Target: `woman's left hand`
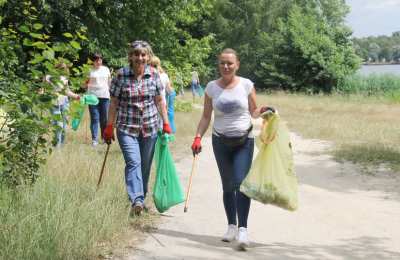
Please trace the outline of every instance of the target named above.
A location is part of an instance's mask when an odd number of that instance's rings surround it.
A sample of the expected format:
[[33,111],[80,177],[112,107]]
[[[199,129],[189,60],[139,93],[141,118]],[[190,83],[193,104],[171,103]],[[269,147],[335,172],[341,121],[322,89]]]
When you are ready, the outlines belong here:
[[274,113],[276,112],[275,108],[267,106],[264,106],[260,108],[260,114],[261,114],[267,111],[270,111]]

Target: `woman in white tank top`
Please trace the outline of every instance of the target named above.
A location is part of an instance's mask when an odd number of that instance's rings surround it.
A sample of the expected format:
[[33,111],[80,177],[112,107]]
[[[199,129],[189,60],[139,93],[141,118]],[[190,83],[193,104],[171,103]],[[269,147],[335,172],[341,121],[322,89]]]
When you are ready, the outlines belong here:
[[257,109],[256,100],[256,95],[253,83],[248,79],[235,75],[238,69],[240,64],[237,53],[232,49],[224,49],[218,57],[218,64],[219,72],[221,77],[208,83],[205,92],[204,108],[192,146],[194,156],[201,152],[201,139],[210,124],[213,109],[214,111],[214,118],[212,140],[213,149],[221,177],[223,190],[223,201],[228,224],[227,232],[222,236],[222,241],[229,242],[237,238],[239,247],[245,249],[249,246],[249,242],[247,234],[247,219],[249,214],[250,204],[250,198],[239,191],[240,184],[246,176],[250,168],[252,160],[254,147],[254,139],[252,132],[251,117],[258,118],[260,114],[268,109],[272,109],[265,106]]

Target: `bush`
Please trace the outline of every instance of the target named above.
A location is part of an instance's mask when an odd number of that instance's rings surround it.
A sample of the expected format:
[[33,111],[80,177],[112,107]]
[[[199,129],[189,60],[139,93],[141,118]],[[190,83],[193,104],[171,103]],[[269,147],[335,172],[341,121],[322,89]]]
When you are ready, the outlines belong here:
[[[53,117],[49,112],[53,102],[57,97],[52,86],[43,82],[44,75],[51,75],[58,79],[61,73],[54,67],[58,63],[72,64],[71,60],[78,60],[78,54],[81,48],[79,41],[85,40],[84,30],[78,32],[75,36],[69,33],[64,33],[64,42],[52,42],[50,38],[45,32],[45,25],[41,24],[38,18],[36,9],[28,2],[24,2],[24,19],[18,24],[0,28],[1,37],[0,42],[0,108],[3,112],[1,116],[0,135],[0,182],[13,186],[25,183],[31,183],[36,180],[39,167],[45,160],[47,155],[51,150],[49,137],[56,126],[51,125]],[[70,77],[71,83],[81,85],[78,78]],[[83,72],[80,68],[74,68],[73,73],[78,76]]]

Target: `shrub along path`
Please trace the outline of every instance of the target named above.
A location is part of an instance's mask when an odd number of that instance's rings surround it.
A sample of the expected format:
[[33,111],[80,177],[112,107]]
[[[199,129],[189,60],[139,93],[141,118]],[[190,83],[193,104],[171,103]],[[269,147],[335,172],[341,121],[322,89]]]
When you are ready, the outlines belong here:
[[[125,259],[139,260],[150,259],[160,259],[164,260],[175,259],[285,259],[350,259],[354,260],[377,259],[400,259],[400,192],[398,188],[400,183],[400,176],[388,173],[383,168],[377,175],[363,174],[354,165],[336,163],[326,152],[331,144],[318,140],[307,140],[293,134],[292,141],[294,145],[296,170],[299,180],[299,209],[295,212],[288,212],[273,206],[265,205],[252,201],[249,223],[249,236],[252,243],[248,251],[244,252],[236,250],[235,243],[223,243],[220,239],[226,228],[226,223],[222,201],[221,186],[216,164],[213,156],[210,138],[203,138],[203,151],[200,156],[197,170],[194,177],[188,213],[183,213],[183,204],[171,209],[161,217],[161,223],[158,228],[147,233],[144,242],[136,246]],[[192,158],[188,154],[187,158],[177,163],[185,191],[190,173]]]

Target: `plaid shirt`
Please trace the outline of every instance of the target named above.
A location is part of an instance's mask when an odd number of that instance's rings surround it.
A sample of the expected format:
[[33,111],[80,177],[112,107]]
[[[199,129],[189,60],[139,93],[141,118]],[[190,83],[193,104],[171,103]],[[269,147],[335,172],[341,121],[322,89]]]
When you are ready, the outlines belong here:
[[129,66],[122,68],[117,72],[117,76],[113,78],[110,90],[110,96],[118,99],[117,116],[117,121],[116,123],[117,129],[129,135],[138,137],[141,133],[143,137],[154,136],[159,128],[159,117],[157,107],[155,101],[155,97],[159,95],[162,88],[159,73],[152,66],[146,65],[143,77],[140,80],[134,79],[134,72]]

